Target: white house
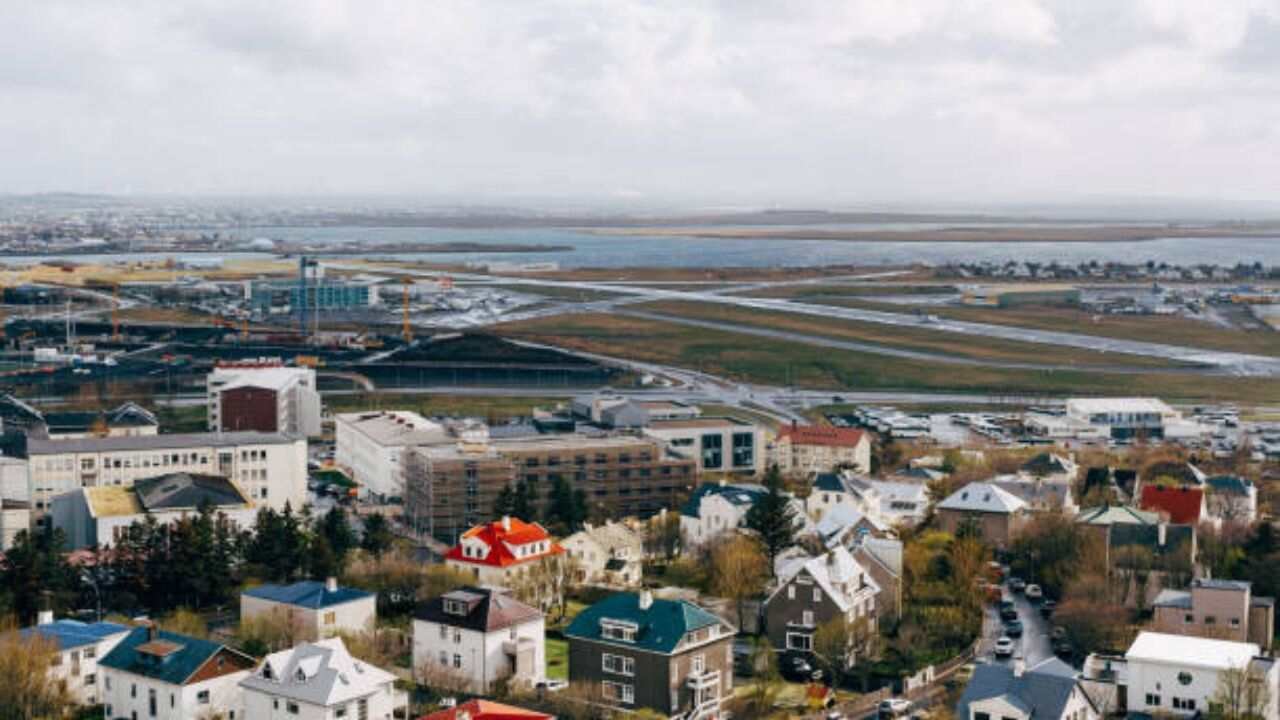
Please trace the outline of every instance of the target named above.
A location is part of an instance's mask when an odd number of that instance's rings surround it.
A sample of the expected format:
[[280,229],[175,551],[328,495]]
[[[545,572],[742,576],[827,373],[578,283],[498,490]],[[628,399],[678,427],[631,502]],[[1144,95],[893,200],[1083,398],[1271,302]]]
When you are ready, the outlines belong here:
[[1253,670],[1269,687],[1269,698],[1261,713],[1264,720],[1276,720],[1280,670],[1275,660],[1263,657],[1257,644],[1143,631],[1126,652],[1118,683],[1127,686],[1128,711],[1157,715],[1169,714],[1187,716],[1208,712],[1219,690],[1220,677],[1225,670]]
[[341,633],[361,633],[376,626],[376,594],[358,589],[339,587],[335,578],[329,578],[324,582],[302,581],[287,585],[262,585],[243,591],[240,597],[241,619],[247,619],[265,615],[293,625],[297,637],[312,642]]
[[447,443],[453,440],[449,431],[443,424],[431,421],[414,412],[404,411],[374,411],[359,413],[335,414],[335,463],[346,470],[359,485],[362,496],[369,494],[386,497],[401,494],[402,476],[401,455],[412,447]]
[[52,677],[63,682],[75,701],[83,705],[95,705],[100,701],[100,678],[97,661],[108,654],[128,634],[129,628],[118,624],[107,622],[86,623],[68,619],[54,621],[51,611],[43,611],[39,613],[38,625],[21,630],[24,638],[39,637],[50,643],[55,653],[49,672]]
[[901,524],[914,526],[922,522],[928,510],[928,493],[926,483],[919,482],[875,480],[849,471],[822,473],[815,476],[812,489],[805,501],[806,511],[813,520],[821,520],[829,509],[844,504],[849,504],[875,523],[890,527]]
[[1075,670],[1058,659],[1051,657],[1030,668],[1025,668],[1021,659],[1010,664],[978,663],[955,709],[955,720],[1098,720],[1101,715],[1079,680]]
[[563,547],[552,539],[549,533],[539,523],[527,523],[517,518],[505,516],[500,520],[473,527],[463,533],[458,543],[443,556],[447,565],[471,574],[476,584],[511,587],[537,562],[565,553]]
[[[740,527],[751,507],[768,492],[763,486],[757,484],[721,483],[704,483],[695,490],[681,508],[680,520],[682,537],[690,546],[697,546],[713,540],[723,533]],[[791,499],[798,527],[807,525],[807,518],[801,500]]]
[[157,718],[161,720],[185,720],[223,713],[227,720],[248,720],[242,709],[242,699],[239,683],[252,672],[256,664],[253,658],[218,643],[159,630],[152,626],[143,626],[131,630],[99,663],[102,680],[101,700],[107,718]]
[[625,524],[609,520],[600,526],[585,525],[583,529],[565,538],[561,543],[568,555],[575,563],[579,581],[583,582],[616,586],[639,586],[642,574],[643,538],[641,533]]
[[534,686],[545,678],[545,626],[542,612],[499,591],[490,588],[464,587],[428,601],[415,614],[413,625],[413,663],[415,680],[427,684],[457,684],[476,694],[487,694],[497,680],[508,678],[527,686]]
[[243,697],[244,718],[256,720],[296,719],[301,720],[335,720],[339,718],[354,720],[391,720],[397,710],[407,711],[408,695],[395,689],[396,675],[351,657],[340,637],[304,644],[267,656],[254,672],[239,682]]

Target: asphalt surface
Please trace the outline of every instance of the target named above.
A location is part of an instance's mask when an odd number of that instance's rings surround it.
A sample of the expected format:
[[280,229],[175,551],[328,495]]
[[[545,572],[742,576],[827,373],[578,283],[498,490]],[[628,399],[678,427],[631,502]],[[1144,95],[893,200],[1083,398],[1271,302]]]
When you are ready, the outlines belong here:
[[1014,638],[1015,650],[1011,659],[997,659],[994,655],[994,646],[996,641],[1003,633],[1003,624],[1000,620],[998,606],[988,605],[985,612],[983,634],[978,653],[978,659],[982,661],[1008,663],[1021,657],[1029,668],[1053,655],[1050,633],[1052,629],[1052,621],[1044,618],[1039,613],[1039,605],[1029,602],[1023,593],[1013,593],[1005,582],[1003,589],[1006,596],[1014,600],[1019,619],[1023,625],[1023,634],[1021,638]]

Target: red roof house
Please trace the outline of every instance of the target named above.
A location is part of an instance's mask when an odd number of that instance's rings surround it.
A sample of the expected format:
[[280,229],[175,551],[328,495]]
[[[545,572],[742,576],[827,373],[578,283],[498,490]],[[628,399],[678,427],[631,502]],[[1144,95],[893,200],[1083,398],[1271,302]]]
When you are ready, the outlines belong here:
[[448,564],[464,567],[485,567],[501,569],[537,560],[545,556],[563,553],[563,549],[540,524],[525,522],[516,518],[504,517],[500,520],[473,527],[462,534],[458,543],[445,554],[445,559]]
[[798,425],[794,424],[782,428],[778,433],[778,440],[789,439],[793,444],[810,445],[817,445],[837,447],[855,447],[862,443],[866,435],[864,431],[858,429],[821,425]]
[[1142,487],[1140,499],[1140,509],[1157,512],[1168,517],[1170,523],[1196,525],[1205,517],[1205,501],[1203,489],[1189,486],[1164,486],[1147,484]]
[[418,720],[554,720],[554,716],[534,711],[481,699],[477,699],[461,704],[454,708],[443,710],[423,716]]

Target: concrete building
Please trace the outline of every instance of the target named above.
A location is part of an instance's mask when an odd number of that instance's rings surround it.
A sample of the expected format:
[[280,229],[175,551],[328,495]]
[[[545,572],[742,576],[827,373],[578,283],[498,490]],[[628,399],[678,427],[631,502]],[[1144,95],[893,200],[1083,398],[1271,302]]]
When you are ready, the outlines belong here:
[[251,310],[262,315],[287,314],[303,311],[356,310],[380,304],[379,296],[374,285],[370,283],[358,283],[320,278],[308,282],[305,288],[296,281],[256,281],[251,284],[248,301]]
[[132,486],[136,481],[172,473],[211,474],[231,478],[255,505],[282,509],[287,503],[297,510],[306,503],[306,441],[302,437],[251,432],[172,434],[118,437],[99,437],[64,440],[29,439],[27,445],[29,468],[29,488],[35,518],[43,517],[51,506],[53,497],[83,488],[107,486]]
[[455,438],[444,425],[427,419],[416,413],[407,411],[374,411],[370,412],[335,414],[335,463],[348,472],[354,481],[359,484],[361,497],[371,496],[382,498],[402,495],[402,476],[401,457],[406,450],[417,446],[453,443]]
[[1128,439],[1138,437],[1157,439],[1200,436],[1205,430],[1195,423],[1184,420],[1181,414],[1159,399],[1151,398],[1073,398],[1066,401],[1064,418],[1069,422],[1105,430],[1106,434],[1113,439]]
[[569,682],[585,684],[607,704],[626,710],[648,708],[670,717],[715,719],[721,717],[721,702],[732,695],[733,681],[732,638],[737,630],[730,623],[686,600],[655,599],[649,591],[615,594],[579,612],[565,632],[569,642]]
[[64,684],[74,701],[81,705],[90,706],[98,704],[101,698],[101,680],[97,662],[109,653],[128,634],[129,628],[119,624],[106,622],[86,623],[70,619],[54,620],[51,611],[41,611],[38,617],[37,625],[22,629],[21,634],[24,639],[38,637],[53,646],[54,656],[49,671],[50,677]]
[[568,554],[574,561],[578,582],[618,587],[639,587],[642,577],[642,564],[644,553],[644,539],[642,533],[623,523],[608,520],[602,525],[594,526],[588,524],[581,530],[565,538],[561,543]]
[[26,502],[30,502],[29,472],[28,461],[23,458],[7,456],[0,456],[0,499]]
[[1105,714],[1096,707],[1074,669],[1058,659],[1051,657],[1028,669],[1020,659],[1010,664],[978,663],[955,709],[955,720],[1097,720]]
[[770,448],[769,463],[777,465],[783,473],[801,473],[828,472],[838,469],[848,469],[858,473],[870,472],[871,442],[868,433],[857,429],[818,425],[803,425],[793,424],[780,429]]
[[461,535],[459,542],[446,553],[444,558],[446,564],[470,574],[478,585],[514,587],[518,580],[527,575],[531,566],[546,558],[562,555],[564,550],[541,525],[503,516],[500,520],[473,527]]
[[983,540],[999,548],[1007,547],[1013,537],[1024,524],[1028,516],[1028,505],[1022,500],[991,483],[969,483],[936,505],[935,511],[939,529],[954,534],[962,527],[968,526],[977,531]]
[[545,679],[545,626],[542,612],[498,590],[476,587],[465,587],[429,600],[416,611],[413,623],[413,664],[415,680],[431,685],[464,688],[472,694],[489,694],[497,682],[505,679],[525,688],[533,688]]
[[303,644],[267,656],[254,672],[240,681],[244,718],[267,720],[331,720],[338,718],[373,720],[391,720],[399,710],[407,718],[408,694],[395,689],[396,675],[351,657],[340,637],[312,643]]
[[218,365],[206,378],[208,427],[210,431],[252,431],[317,437],[321,431],[321,400],[317,389],[315,369],[303,367],[287,367],[278,362],[242,362]]
[[1275,632],[1275,598],[1252,595],[1252,585],[1247,581],[1221,580],[1198,578],[1193,580],[1188,590],[1164,589],[1152,604],[1154,615],[1151,628],[1159,633],[1185,635],[1257,644],[1263,650],[1270,649]]
[[676,453],[696,460],[698,472],[719,472],[754,476],[765,470],[766,456],[765,431],[761,426],[731,417],[705,417],[652,421],[644,430],[645,435],[664,441]]
[[242,709],[242,697],[239,683],[252,672],[256,664],[253,658],[218,643],[159,630],[152,626],[133,628],[99,663],[103,684],[101,698],[107,718],[158,718],[162,720],[185,720],[225,713],[227,720],[248,720]]
[[132,524],[145,522],[149,515],[161,525],[167,525],[184,517],[196,515],[202,505],[208,504],[237,529],[252,528],[258,511],[236,484],[222,476],[172,473],[138,481],[131,486],[107,486],[83,488],[55,497],[49,514],[54,527],[64,532],[69,550],[99,546],[104,548],[114,546],[123,538]]
[[[863,619],[868,623],[868,631],[874,636],[877,632],[876,598],[880,589],[868,571],[856,561],[845,547],[838,546],[821,556],[813,558],[798,558],[780,569],[777,587],[765,599],[763,610],[769,643],[779,652],[813,653],[813,635],[822,624],[840,618],[853,622]],[[859,660],[851,651],[846,663],[851,667]]]
[[245,590],[240,595],[240,613],[242,620],[265,616],[292,627],[295,637],[313,642],[343,633],[358,634],[374,628],[377,619],[376,594],[358,589],[339,587],[334,577],[323,581],[302,581],[287,585],[266,584]]

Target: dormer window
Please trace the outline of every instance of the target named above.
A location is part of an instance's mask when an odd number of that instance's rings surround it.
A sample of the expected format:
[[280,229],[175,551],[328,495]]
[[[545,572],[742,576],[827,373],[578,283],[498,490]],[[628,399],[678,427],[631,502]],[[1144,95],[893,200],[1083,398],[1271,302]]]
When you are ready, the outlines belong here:
[[616,620],[606,619],[601,621],[601,635],[607,639],[618,640],[626,642],[635,642],[638,630],[638,626],[634,623]]
[[295,673],[295,680],[298,682],[306,682],[307,678],[306,674],[300,667]]
[[443,608],[445,612],[452,615],[463,616],[467,615],[467,604],[461,601],[446,598],[443,602]]
[[269,680],[273,680],[274,678],[272,668],[270,664],[264,664],[261,673],[262,678]]

